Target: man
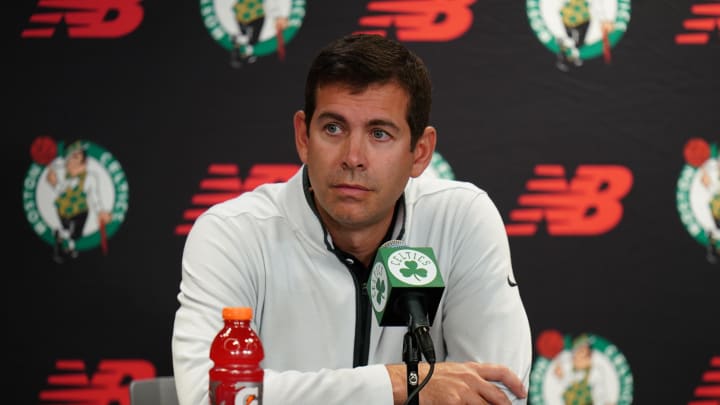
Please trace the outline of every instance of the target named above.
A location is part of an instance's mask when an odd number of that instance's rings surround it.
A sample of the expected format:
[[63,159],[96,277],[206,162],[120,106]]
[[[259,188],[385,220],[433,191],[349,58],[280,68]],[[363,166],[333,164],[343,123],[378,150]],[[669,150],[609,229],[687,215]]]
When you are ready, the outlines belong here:
[[[172,342],[174,369],[181,405],[205,405],[208,399],[209,346],[221,323],[222,306],[251,306],[255,312],[254,325],[265,348],[264,404],[402,404],[407,398],[406,368],[402,358],[404,327],[378,327],[364,286],[378,248],[387,240],[401,240],[409,246],[428,246],[434,250],[446,286],[431,331],[438,361],[433,374],[418,396],[421,404],[524,404],[531,363],[531,339],[528,321],[512,273],[508,241],[501,218],[487,194],[469,183],[420,176],[431,161],[436,142],[436,130],[428,125],[432,87],[423,61],[396,42],[374,35],[351,35],[330,43],[315,59],[307,76],[304,110],[294,113],[295,147],[304,166],[286,183],[267,184],[213,207],[197,219],[187,239],[182,261],[183,270]],[[419,364],[421,380],[428,372],[428,363]]]

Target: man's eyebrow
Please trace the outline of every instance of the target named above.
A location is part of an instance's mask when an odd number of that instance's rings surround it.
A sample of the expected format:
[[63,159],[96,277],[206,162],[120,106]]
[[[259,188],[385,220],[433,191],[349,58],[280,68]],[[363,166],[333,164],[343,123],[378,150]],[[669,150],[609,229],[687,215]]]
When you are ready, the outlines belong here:
[[388,120],[380,119],[373,119],[368,122],[368,126],[380,126],[389,127],[395,130],[396,131],[400,131],[400,128],[393,122]]
[[332,112],[323,112],[318,115],[318,119],[320,120],[322,119],[326,119],[338,121],[344,123],[346,122],[346,120],[342,115]]

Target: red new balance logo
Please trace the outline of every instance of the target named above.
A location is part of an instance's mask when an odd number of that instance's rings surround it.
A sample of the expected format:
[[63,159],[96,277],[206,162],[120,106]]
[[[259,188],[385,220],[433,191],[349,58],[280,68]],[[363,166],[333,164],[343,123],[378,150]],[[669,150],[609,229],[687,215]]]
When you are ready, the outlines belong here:
[[261,184],[268,183],[286,181],[298,171],[300,165],[292,164],[259,164],[252,167],[247,178],[244,183],[239,176],[238,166],[233,164],[211,164],[208,169],[209,177],[201,181],[200,186],[201,192],[196,194],[192,198],[193,208],[186,209],[183,214],[183,219],[188,222],[178,225],[175,230],[175,235],[187,235],[195,219],[212,205],[232,198],[246,191],[251,191]]
[[707,3],[695,4],[691,6],[691,12],[698,18],[691,18],[683,20],[683,27],[687,32],[681,33],[676,35],[675,40],[676,44],[683,45],[704,45],[708,43],[711,37],[711,33],[715,33],[716,36],[720,36],[720,0],[713,3]]
[[401,41],[412,41],[441,42],[453,40],[459,37],[469,30],[473,21],[473,14],[469,7],[476,0],[413,0],[391,1],[376,0],[368,2],[367,11],[381,13],[377,15],[371,15],[360,18],[359,23],[362,28],[356,32],[387,36],[389,30],[394,28],[397,39]]
[[37,7],[45,10],[33,14],[30,18],[30,22],[33,26],[22,31],[22,38],[50,38],[56,33],[56,29],[63,20],[67,28],[67,35],[71,38],[115,38],[127,35],[135,30],[143,19],[144,11],[140,4],[140,0],[39,0]]
[[505,227],[509,236],[530,236],[535,234],[541,221],[546,220],[548,234],[556,236],[567,236],[571,235],[584,236],[600,235],[607,232],[616,226],[622,218],[623,207],[619,201],[630,191],[633,181],[633,175],[626,167],[611,165],[582,165],[577,168],[575,175],[568,183],[566,179],[565,170],[561,165],[536,165],[534,173],[537,177],[526,182],[527,193],[518,198],[519,208],[512,210],[509,215],[510,223]]
[[41,404],[73,404],[96,405],[130,405],[128,383],[133,380],[155,377],[156,373],[154,365],[146,360],[102,360],[91,378],[88,378],[88,371],[83,360],[58,360],[56,364],[57,374],[51,374],[48,378],[48,385],[53,387],[40,392],[39,397]]
[[720,405],[720,356],[711,357],[710,364],[710,369],[702,374],[702,383],[695,389],[694,394],[695,398],[688,403],[688,405]]

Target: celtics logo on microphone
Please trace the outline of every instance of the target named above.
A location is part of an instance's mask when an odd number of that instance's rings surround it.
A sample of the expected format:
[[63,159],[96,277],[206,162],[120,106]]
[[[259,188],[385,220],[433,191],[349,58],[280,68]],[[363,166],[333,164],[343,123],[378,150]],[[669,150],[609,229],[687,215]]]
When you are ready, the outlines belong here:
[[402,282],[416,286],[420,286],[428,284],[434,280],[437,274],[437,269],[433,259],[418,249],[403,249],[394,251],[390,256],[388,262],[388,268],[394,277]]
[[383,264],[378,261],[373,268],[371,275],[371,281],[368,286],[370,295],[374,309],[377,311],[383,311],[387,305],[388,279]]
[[432,248],[424,247],[411,248],[406,246],[382,246],[378,251],[367,288],[377,318],[381,325],[404,325],[405,319],[398,314],[397,308],[387,307],[391,303],[396,302],[397,298],[408,292],[418,292],[422,289],[423,295],[439,301],[444,287],[442,277],[438,269]]

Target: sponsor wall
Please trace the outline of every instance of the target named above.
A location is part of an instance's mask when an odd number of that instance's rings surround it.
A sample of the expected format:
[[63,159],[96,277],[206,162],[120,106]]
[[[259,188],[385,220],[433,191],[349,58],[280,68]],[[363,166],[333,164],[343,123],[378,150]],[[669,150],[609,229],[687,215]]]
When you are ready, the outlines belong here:
[[[36,0],[13,5],[4,38],[6,53],[6,159],[9,228],[4,303],[9,372],[16,376],[9,396],[14,404],[129,404],[127,386],[130,380],[172,374],[170,344],[184,239],[195,218],[210,205],[269,182],[285,180],[299,168],[292,139],[291,115],[302,107],[305,70],[318,48],[350,31],[374,33],[398,39],[419,54],[429,66],[434,83],[433,123],[439,130],[438,150],[430,174],[473,182],[488,191],[504,216],[511,245],[515,277],[527,308],[535,342],[530,404],[564,404],[570,387],[586,375],[595,403],[720,405],[720,196],[720,170],[717,146],[720,130],[720,2],[688,0],[669,2],[617,0],[569,1],[432,0],[264,1],[264,13],[247,12],[250,0],[202,0],[178,2]],[[63,191],[77,185],[82,195]]]

